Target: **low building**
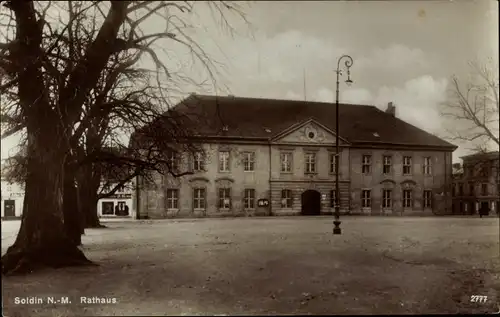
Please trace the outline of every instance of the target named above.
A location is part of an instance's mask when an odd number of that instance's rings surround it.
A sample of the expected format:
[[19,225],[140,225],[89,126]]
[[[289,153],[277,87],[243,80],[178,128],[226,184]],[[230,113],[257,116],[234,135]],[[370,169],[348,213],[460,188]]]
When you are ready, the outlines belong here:
[[500,188],[500,177],[499,172],[500,160],[499,151],[484,153],[477,153],[462,157],[461,169],[454,174],[453,181],[453,208],[454,214],[460,214],[469,215],[478,214],[480,208],[485,208],[489,210],[491,214],[499,213],[500,197],[499,198]]
[[[132,181],[125,184],[119,187],[119,189],[115,193],[111,194],[104,198],[99,199],[97,209],[99,217],[104,218],[114,218],[118,217],[133,218],[136,216],[135,209],[133,202],[133,194],[135,190],[135,182]],[[117,185],[116,183],[112,183],[101,186],[100,192],[107,193]]]
[[5,180],[1,180],[1,215],[2,219],[13,219],[20,218],[22,214],[24,201],[24,184],[12,183]]
[[191,139],[202,146],[203,152],[192,154],[174,152],[169,154],[172,167],[190,169],[194,174],[179,178],[156,174],[154,184],[147,184],[140,180],[137,195],[137,209],[139,218],[157,218],[191,216],[326,214],[334,212],[336,198],[336,163],[339,167],[340,209],[342,213],[378,215],[388,214],[413,215],[451,214],[452,153],[456,146],[411,125],[396,117],[396,108],[391,102],[385,112],[373,106],[339,104],[340,121],[339,140],[340,153],[336,153],[336,105],[331,103],[215,96],[202,96],[193,94],[171,110],[196,120],[196,136]]

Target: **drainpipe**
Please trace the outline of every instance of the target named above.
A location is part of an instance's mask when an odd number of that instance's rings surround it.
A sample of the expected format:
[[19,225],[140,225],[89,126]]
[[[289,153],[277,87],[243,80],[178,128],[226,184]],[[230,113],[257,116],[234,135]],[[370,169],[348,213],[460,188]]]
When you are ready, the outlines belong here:
[[271,143],[270,139],[269,141],[268,139],[268,146],[269,164],[269,215],[271,216],[273,215],[272,210],[272,193],[271,186],[272,166],[271,144]]

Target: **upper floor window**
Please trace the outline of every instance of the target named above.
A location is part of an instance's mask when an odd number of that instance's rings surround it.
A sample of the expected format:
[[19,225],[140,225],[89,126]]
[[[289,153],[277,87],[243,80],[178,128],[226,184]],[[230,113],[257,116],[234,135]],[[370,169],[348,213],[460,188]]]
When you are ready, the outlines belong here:
[[179,190],[177,189],[167,189],[167,209],[177,209],[179,208],[178,204],[179,196]]
[[384,189],[383,192],[382,203],[382,207],[385,208],[391,208],[392,206],[392,190],[388,189]]
[[205,169],[203,155],[203,153],[199,152],[198,152],[194,154],[193,161],[193,170],[196,171],[204,171]]
[[292,191],[287,189],[283,189],[281,193],[281,207],[284,208],[292,208]]
[[368,174],[370,173],[371,165],[371,155],[363,155],[362,158],[362,173],[364,174]]
[[392,157],[390,156],[383,156],[383,173],[386,174],[390,174],[391,172],[392,161]]
[[229,151],[220,151],[219,154],[219,171],[222,172],[226,172],[230,171],[230,155]]
[[306,153],[305,156],[305,173],[315,173],[316,171],[316,154],[314,153]]
[[403,159],[403,175],[409,175],[411,174],[412,164],[412,157],[410,156],[404,156]]
[[452,197],[456,196],[456,186],[454,183],[452,186]]
[[231,207],[231,189],[229,188],[219,188],[218,197],[219,205],[218,203],[218,208],[221,209],[230,209]]
[[463,183],[459,183],[458,186],[459,186],[458,191],[459,196],[463,196],[464,192],[464,187]]
[[488,184],[484,183],[482,184],[481,185],[481,192],[482,196],[487,196],[488,194]]
[[[329,168],[330,166],[329,173],[331,174],[335,174],[336,172],[336,165],[338,164],[339,160],[339,156],[335,153],[330,153],[329,158],[330,156],[330,161]],[[339,167],[340,169],[340,166]]]
[[474,183],[470,182],[471,183],[468,183],[469,188],[468,192],[470,196],[474,196],[475,194],[475,188]]
[[204,210],[206,207],[206,189],[204,188],[194,188],[193,191],[193,206],[195,210]]
[[432,173],[432,162],[431,157],[424,157],[423,174],[427,175],[431,175]]
[[406,208],[411,208],[412,206],[412,191],[410,190],[403,190],[403,207]]
[[362,208],[370,208],[371,206],[371,190],[362,190],[361,196]]
[[424,190],[424,208],[431,208],[432,206],[432,191],[430,190]]
[[255,159],[255,153],[253,152],[244,152],[243,155],[243,159],[244,171],[254,171]]
[[287,173],[292,171],[292,153],[288,152],[284,152],[280,154],[281,170],[281,172],[287,172]]
[[247,209],[254,209],[255,207],[255,189],[245,189],[244,192],[244,208]]
[[167,164],[170,171],[177,171],[179,166],[178,161],[178,154],[175,152],[173,152],[169,154],[167,158]]

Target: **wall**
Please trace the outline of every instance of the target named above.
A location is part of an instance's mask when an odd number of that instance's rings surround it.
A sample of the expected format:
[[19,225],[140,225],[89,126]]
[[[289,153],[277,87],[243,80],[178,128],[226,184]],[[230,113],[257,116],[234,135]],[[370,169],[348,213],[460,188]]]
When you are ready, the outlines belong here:
[[24,198],[24,189],[22,185],[13,183],[12,184],[5,181],[1,181],[1,217],[4,218],[5,216],[5,200],[14,200],[15,210],[15,217],[21,217],[23,208]]
[[[350,148],[351,189],[353,196],[352,207],[355,211],[361,208],[361,190],[366,189],[371,189],[372,201],[372,213],[382,213],[382,192],[383,188],[393,189],[393,210],[387,210],[388,213],[411,214],[432,214],[432,209],[423,210],[423,190],[432,190],[434,194],[433,201],[435,207],[443,210],[447,208],[446,212],[451,213],[451,157],[451,153],[432,151],[388,150],[379,149],[366,149]],[[402,192],[405,186],[413,191],[414,204],[412,208],[404,209],[402,203]],[[371,173],[367,175],[362,174],[362,155],[372,155]],[[412,168],[411,175],[403,175],[403,156],[412,156]],[[392,169],[389,175],[383,175],[383,155],[392,156]],[[432,175],[424,175],[423,171],[424,157],[431,157],[432,165]],[[448,178],[448,189],[444,189]],[[438,195],[445,190],[445,196]],[[444,203],[440,197],[447,197]]]

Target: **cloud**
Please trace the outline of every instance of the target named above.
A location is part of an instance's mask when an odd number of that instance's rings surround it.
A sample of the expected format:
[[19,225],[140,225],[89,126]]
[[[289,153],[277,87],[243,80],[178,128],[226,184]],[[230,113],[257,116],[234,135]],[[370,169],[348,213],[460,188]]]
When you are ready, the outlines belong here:
[[[364,104],[374,105],[385,111],[388,102],[393,102],[396,106],[397,116],[401,119],[426,131],[433,133],[442,132],[442,120],[439,114],[438,106],[447,99],[447,80],[443,78],[436,79],[428,75],[407,80],[402,86],[383,86],[373,93],[369,89],[361,88],[349,88],[344,91],[341,91],[339,100],[341,103]],[[314,92],[314,101],[334,102],[335,95],[332,89],[323,87]]]
[[371,51],[369,55],[359,58],[356,62],[356,66],[360,68],[385,69],[391,71],[397,71],[406,70],[409,68],[415,68],[417,69],[427,67],[428,63],[427,61],[428,57],[420,48],[413,48],[400,44],[392,44],[384,48],[376,48]]

